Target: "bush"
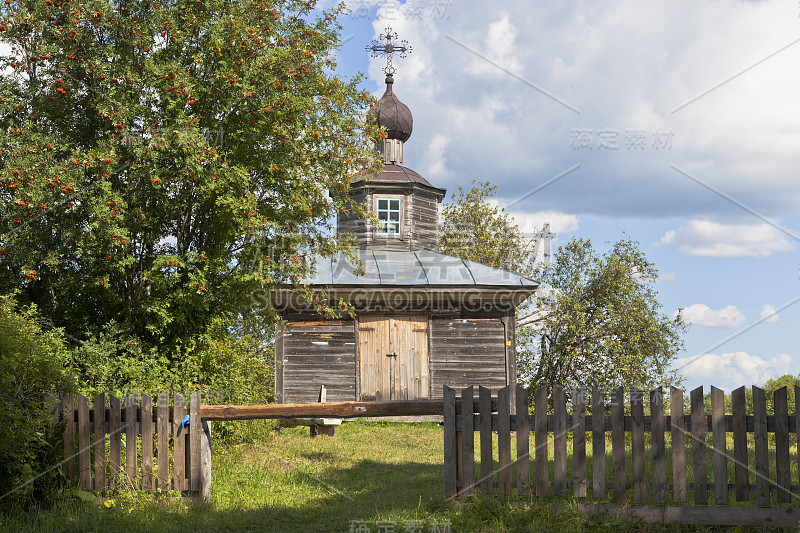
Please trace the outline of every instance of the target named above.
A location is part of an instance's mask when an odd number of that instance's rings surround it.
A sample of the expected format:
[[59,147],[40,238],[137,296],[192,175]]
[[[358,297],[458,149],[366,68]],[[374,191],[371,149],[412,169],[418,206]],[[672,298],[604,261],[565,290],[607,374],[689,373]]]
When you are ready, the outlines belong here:
[[[154,397],[163,392],[178,392],[186,396],[199,390],[203,395],[203,404],[259,404],[274,401],[273,357],[272,334],[268,332],[258,339],[231,328],[231,319],[219,318],[213,321],[204,334],[197,336],[190,345],[181,346],[170,353],[158,349],[142,350],[138,339],[129,335],[115,323],[108,323],[100,335],[90,337],[73,351],[72,363],[80,375],[80,392],[90,397],[102,392],[120,397],[144,393]],[[245,437],[256,424],[236,423],[214,423],[215,438],[227,438],[238,434]]]
[[48,500],[63,483],[63,474],[56,466],[63,458],[63,449],[60,443],[60,429],[54,419],[54,409],[57,404],[56,395],[60,392],[72,392],[75,388],[75,379],[66,367],[69,359],[69,350],[59,330],[43,331],[35,307],[26,310],[18,309],[13,296],[2,296],[0,300],[0,372],[0,473],[0,507],[4,508]]

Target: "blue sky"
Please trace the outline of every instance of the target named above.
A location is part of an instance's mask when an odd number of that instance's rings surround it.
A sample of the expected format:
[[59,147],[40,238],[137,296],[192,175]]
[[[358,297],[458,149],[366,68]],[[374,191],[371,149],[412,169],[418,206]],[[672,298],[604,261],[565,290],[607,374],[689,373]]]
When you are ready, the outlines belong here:
[[686,348],[679,361],[688,387],[716,385],[728,390],[800,370],[798,356],[800,311],[800,228],[798,168],[800,160],[800,6],[795,2],[688,1],[588,3],[502,2],[413,0],[349,3],[353,11],[342,19],[344,43],[338,53],[340,75],[368,74],[362,86],[379,97],[383,91],[383,60],[370,58],[363,48],[389,26],[414,47],[407,59],[396,59],[395,92],[414,114],[414,133],[405,146],[404,164],[449,191],[487,179],[498,185],[498,200],[530,231],[548,221],[562,243],[574,236],[589,238],[600,248],[626,234],[637,241],[662,274],[657,286],[666,314],[682,308],[692,325],[685,336]]

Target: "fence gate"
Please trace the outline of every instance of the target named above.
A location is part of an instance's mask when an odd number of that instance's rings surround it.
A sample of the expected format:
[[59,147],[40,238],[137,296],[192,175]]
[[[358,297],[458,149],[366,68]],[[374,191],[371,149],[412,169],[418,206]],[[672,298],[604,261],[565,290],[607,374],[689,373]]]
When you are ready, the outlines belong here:
[[[105,393],[94,396],[91,408],[89,398],[79,394],[60,395],[59,415],[65,420],[64,441],[65,465],[68,477],[74,481],[76,477],[82,490],[103,491],[112,489],[175,490],[197,492],[205,501],[210,497],[211,477],[210,428],[200,417],[201,393],[191,394],[188,407],[183,396],[175,392],[172,407],[167,393],[159,394],[156,406],[150,396],[142,393],[140,406],[135,394],[123,399],[110,395],[107,405]],[[188,424],[183,422],[188,413]]]
[[[725,391],[711,387],[710,413],[706,412],[702,386],[690,392],[690,412],[685,414],[683,390],[670,387],[668,415],[661,387],[650,392],[648,398],[642,390],[618,388],[610,392],[577,388],[568,398],[564,391],[554,387],[550,399],[544,386],[534,392],[534,414],[529,415],[528,391],[517,386],[515,415],[511,415],[510,386],[499,390],[495,399],[488,388],[468,387],[460,391],[444,386],[444,456],[445,494],[451,501],[477,492],[505,497],[557,496],[587,499],[581,506],[585,511],[600,511],[653,523],[696,523],[700,524],[797,526],[800,522],[800,494],[800,472],[790,466],[798,464],[798,446],[790,444],[790,434],[800,436],[800,387],[795,387],[795,414],[789,416],[786,387],[774,392],[774,414],[768,415],[765,390],[753,386],[753,415],[747,415],[744,386],[731,393],[731,414],[725,414]],[[477,431],[480,467],[476,468],[475,436]],[[573,460],[568,462],[567,443],[571,435]],[[610,431],[611,461],[607,461],[607,436]],[[587,433],[591,442],[591,461],[587,462]],[[516,437],[516,445],[512,448],[512,431]],[[548,401],[552,401],[552,411],[548,413]],[[552,445],[552,460],[547,454]]]

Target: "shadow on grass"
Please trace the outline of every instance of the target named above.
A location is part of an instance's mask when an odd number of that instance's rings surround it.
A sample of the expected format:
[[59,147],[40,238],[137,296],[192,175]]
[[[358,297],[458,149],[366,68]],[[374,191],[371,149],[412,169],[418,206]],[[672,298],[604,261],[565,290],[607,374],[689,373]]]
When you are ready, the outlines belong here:
[[[349,532],[352,525],[365,524],[368,529],[361,531],[377,531],[380,522],[394,522],[394,531],[404,531],[410,520],[421,520],[424,525],[420,531],[429,532],[431,520],[438,521],[440,530],[448,516],[443,494],[442,467],[423,463],[391,463],[378,460],[361,460],[352,467],[326,469],[320,475],[289,469],[281,474],[282,480],[265,476],[263,486],[257,478],[232,479],[220,489],[229,492],[228,496],[212,493],[212,504],[192,504],[174,494],[137,493],[107,496],[105,500],[89,503],[65,501],[48,510],[9,517],[0,516],[0,531],[37,531],[170,532],[222,531],[317,532]],[[242,497],[250,492],[251,498]]]

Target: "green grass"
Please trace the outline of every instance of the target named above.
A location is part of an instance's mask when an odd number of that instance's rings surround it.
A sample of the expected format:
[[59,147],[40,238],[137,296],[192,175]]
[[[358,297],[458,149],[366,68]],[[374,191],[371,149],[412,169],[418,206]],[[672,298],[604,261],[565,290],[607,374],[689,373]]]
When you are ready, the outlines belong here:
[[121,492],[88,502],[69,495],[50,509],[0,516],[0,532],[69,531],[140,532],[250,531],[347,532],[352,525],[365,527],[364,531],[386,531],[389,524],[399,533],[416,524],[420,531],[445,530],[490,532],[521,531],[729,531],[724,528],[686,527],[656,527],[624,523],[603,517],[582,517],[568,506],[560,513],[549,513],[543,502],[534,498],[522,506],[497,498],[476,498],[451,506],[444,501],[442,428],[436,424],[401,424],[354,422],[341,425],[336,438],[309,438],[307,428],[293,428],[280,431],[264,430],[254,442],[233,445],[216,443],[212,453],[213,469],[212,503],[205,505],[192,503],[176,493]]

